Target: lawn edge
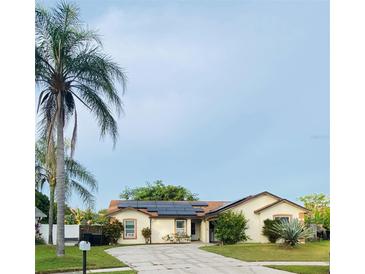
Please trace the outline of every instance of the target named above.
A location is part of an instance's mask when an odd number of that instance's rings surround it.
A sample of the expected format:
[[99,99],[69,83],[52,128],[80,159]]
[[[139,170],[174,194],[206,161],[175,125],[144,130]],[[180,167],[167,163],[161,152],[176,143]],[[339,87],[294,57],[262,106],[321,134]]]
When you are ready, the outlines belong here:
[[[35,274],[41,274],[58,273],[65,273],[69,272],[78,271],[82,270],[82,267],[78,267],[79,268],[56,269],[41,271],[36,271]],[[130,266],[126,265],[122,265],[124,266],[114,266],[96,267],[87,267],[87,270],[104,269],[121,268],[127,268]],[[123,271],[122,269],[121,271]]]

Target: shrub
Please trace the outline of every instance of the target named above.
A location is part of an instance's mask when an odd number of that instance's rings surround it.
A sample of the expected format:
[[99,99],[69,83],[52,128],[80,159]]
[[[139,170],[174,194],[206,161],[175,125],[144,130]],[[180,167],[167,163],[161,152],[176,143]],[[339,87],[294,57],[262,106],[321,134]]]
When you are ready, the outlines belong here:
[[116,219],[114,218],[110,218],[109,222],[104,225],[103,228],[103,234],[107,240],[110,244],[116,244],[118,240],[121,236],[124,230],[123,224]]
[[185,233],[175,233],[166,235],[165,236],[161,238],[165,241],[169,241],[167,242],[174,243],[189,242],[191,241],[191,237]]
[[142,234],[145,239],[146,244],[149,243],[150,243],[151,239],[151,229],[148,227],[146,227],[142,229]]
[[276,224],[280,223],[280,220],[275,220],[267,219],[265,220],[264,221],[264,225],[262,230],[262,234],[267,237],[270,242],[272,243],[276,243],[276,242],[280,237],[280,235],[276,232],[272,230],[274,224]]
[[40,224],[38,221],[35,225],[35,243],[36,245],[45,244],[45,242],[43,238],[42,237],[42,233],[40,233]]
[[234,244],[241,241],[245,241],[250,238],[246,235],[247,225],[248,221],[242,213],[235,213],[231,211],[227,211],[219,215],[216,221],[215,230],[215,234],[218,239],[224,244]]
[[287,245],[294,246],[298,244],[300,239],[306,239],[312,236],[313,235],[313,231],[307,227],[297,219],[292,219],[291,221],[283,220],[282,220],[278,223],[273,225],[272,229],[273,233],[277,233],[280,236],[279,239],[283,239],[285,244]]

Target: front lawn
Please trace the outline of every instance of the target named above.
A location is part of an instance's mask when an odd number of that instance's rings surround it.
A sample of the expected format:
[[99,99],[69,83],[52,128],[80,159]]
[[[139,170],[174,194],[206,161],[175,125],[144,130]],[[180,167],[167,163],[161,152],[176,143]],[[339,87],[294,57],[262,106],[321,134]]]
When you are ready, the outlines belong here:
[[329,257],[330,241],[322,241],[320,242],[311,242],[299,245],[293,248],[282,246],[278,244],[249,244],[251,243],[219,246],[207,246],[201,247],[201,249],[228,257],[230,257],[245,261],[329,261]]
[[[55,246],[41,245],[37,245],[35,248],[35,269],[37,273],[47,273],[56,272],[71,271],[82,270],[82,251],[80,251],[78,246],[69,246],[65,247],[66,256],[61,257],[56,257]],[[87,268],[90,269],[107,268],[120,267],[127,266],[121,262],[117,259],[103,251],[111,246],[95,246],[90,248],[92,249],[87,253]]]
[[264,266],[267,267],[273,268],[275,269],[282,270],[295,273],[302,274],[328,274],[329,272],[329,266],[285,266],[273,266],[269,265],[271,266]]

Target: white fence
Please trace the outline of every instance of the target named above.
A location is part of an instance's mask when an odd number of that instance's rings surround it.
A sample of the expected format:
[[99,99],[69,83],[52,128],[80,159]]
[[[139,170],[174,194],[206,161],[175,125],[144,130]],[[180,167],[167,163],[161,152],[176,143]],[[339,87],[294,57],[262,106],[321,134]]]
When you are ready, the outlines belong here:
[[[65,225],[65,235],[66,243],[67,245],[68,239],[79,239],[79,225]],[[42,238],[44,239],[47,244],[48,242],[48,224],[41,224],[40,229],[40,233],[42,234]],[[53,244],[56,244],[57,240],[57,226],[55,223],[53,226]],[[69,241],[72,245],[71,241]]]

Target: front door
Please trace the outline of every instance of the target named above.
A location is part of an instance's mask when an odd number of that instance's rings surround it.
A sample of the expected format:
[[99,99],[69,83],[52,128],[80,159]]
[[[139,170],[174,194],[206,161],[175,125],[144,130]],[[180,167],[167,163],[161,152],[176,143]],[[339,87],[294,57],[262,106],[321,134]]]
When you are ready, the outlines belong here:
[[199,240],[200,236],[200,222],[199,222],[196,220],[192,220],[191,223],[191,239],[192,241],[196,241]]
[[209,221],[209,242],[213,243],[218,241],[215,237],[215,222],[213,221]]

